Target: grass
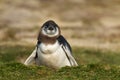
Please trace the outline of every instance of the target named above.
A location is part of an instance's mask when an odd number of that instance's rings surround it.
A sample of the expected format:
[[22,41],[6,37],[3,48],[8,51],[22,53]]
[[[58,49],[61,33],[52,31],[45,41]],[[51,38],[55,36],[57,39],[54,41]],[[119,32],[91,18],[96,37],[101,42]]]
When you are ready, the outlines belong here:
[[53,70],[49,68],[44,67],[32,66],[27,67],[20,63],[8,63],[6,64],[2,64],[4,65],[0,66],[0,80],[119,80],[120,78],[120,68],[118,67],[106,65],[94,64],[83,65],[76,67],[72,68],[68,67],[65,67],[59,70]]
[[47,67],[41,66],[33,66],[35,65],[30,66],[26,66],[22,64],[20,60],[23,59],[23,60],[31,53],[34,48],[33,47],[17,46],[0,46],[0,80],[119,80],[120,78],[120,58],[119,59],[120,53],[118,52],[116,52],[104,50],[94,49],[80,48],[74,47],[73,49],[74,55],[79,65],[78,67],[65,67],[61,69],[57,70],[52,69]]
[[107,64],[116,65],[120,65],[120,61],[119,63],[120,57],[120,52],[118,51],[117,53],[117,51],[103,50],[97,49],[83,48],[74,48],[73,51],[75,56],[78,56],[76,58],[79,64],[82,64],[80,63],[85,64],[89,64],[93,63],[91,64],[98,63]]

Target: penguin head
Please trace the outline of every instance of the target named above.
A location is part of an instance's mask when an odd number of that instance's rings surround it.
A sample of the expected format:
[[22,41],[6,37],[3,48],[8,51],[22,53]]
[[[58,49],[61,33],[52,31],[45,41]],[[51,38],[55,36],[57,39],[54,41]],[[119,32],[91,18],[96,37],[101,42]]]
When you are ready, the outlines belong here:
[[45,22],[40,29],[40,31],[38,37],[38,41],[39,43],[42,42],[46,44],[54,44],[57,40],[57,39],[61,34],[60,28],[54,21],[50,20],[46,22]]
[[60,34],[60,28],[59,27],[54,21],[50,20],[46,22],[45,22],[41,28],[41,33],[46,36],[49,37],[53,37],[61,35]]

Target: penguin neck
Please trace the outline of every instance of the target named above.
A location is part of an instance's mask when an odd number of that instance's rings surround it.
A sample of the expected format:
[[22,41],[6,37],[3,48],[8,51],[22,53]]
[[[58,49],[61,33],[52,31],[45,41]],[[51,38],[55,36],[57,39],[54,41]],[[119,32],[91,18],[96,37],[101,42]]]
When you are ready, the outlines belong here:
[[58,40],[55,38],[44,37],[46,38],[42,38],[41,41],[42,43],[47,44],[53,44]]
[[40,35],[38,41],[40,41],[42,43],[47,44],[45,45],[50,44],[55,44],[57,40],[57,37],[59,36],[49,37],[44,35]]

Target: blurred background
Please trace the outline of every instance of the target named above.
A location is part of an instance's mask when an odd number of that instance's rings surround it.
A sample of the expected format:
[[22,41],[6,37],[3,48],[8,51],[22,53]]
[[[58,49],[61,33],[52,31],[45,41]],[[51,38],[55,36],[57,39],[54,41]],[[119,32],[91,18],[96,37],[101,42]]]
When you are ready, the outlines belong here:
[[103,49],[115,50],[119,50],[120,46],[120,0],[11,0],[0,0],[0,45],[17,45],[15,44],[22,45],[26,45],[35,46],[37,39],[38,33],[41,26],[45,21],[49,20],[53,20],[60,26],[62,33],[67,39],[71,46],[78,47],[98,48]]

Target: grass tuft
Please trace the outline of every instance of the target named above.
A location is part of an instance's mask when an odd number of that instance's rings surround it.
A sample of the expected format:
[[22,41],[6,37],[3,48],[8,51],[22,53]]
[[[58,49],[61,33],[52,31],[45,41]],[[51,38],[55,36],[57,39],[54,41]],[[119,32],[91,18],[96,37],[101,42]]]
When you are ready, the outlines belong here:
[[55,70],[47,67],[41,66],[34,66],[36,65],[28,66],[23,65],[25,64],[20,63],[20,59],[23,59],[25,55],[26,56],[29,56],[33,49],[33,47],[17,46],[0,46],[0,80],[119,80],[120,78],[120,69],[119,64],[120,66],[119,60],[120,62],[119,56],[120,56],[119,52],[106,51],[93,49],[77,48],[73,48],[74,55],[76,59],[79,64],[79,66],[77,67],[64,67],[58,70]]

